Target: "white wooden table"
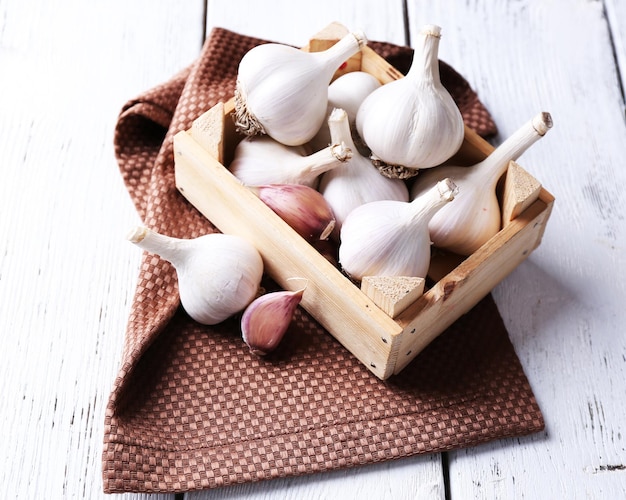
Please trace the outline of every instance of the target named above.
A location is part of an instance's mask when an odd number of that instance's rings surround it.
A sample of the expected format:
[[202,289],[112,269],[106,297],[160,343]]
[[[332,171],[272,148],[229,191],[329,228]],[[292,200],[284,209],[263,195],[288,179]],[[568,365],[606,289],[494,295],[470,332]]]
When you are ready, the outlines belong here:
[[[206,32],[213,26],[298,45],[333,20],[365,31],[370,39],[409,45],[417,27],[430,22],[443,27],[440,56],[465,76],[496,119],[500,141],[538,111],[551,111],[556,126],[545,139],[519,159],[556,197],[556,205],[541,247],[493,292],[546,420],[546,432],[523,438],[501,440],[475,448],[328,473],[184,495],[187,500],[224,498],[355,499],[453,498],[616,499],[626,496],[626,129],[623,83],[626,79],[626,2],[619,0],[581,0],[365,1],[319,0],[307,3],[273,0],[255,1],[96,0],[0,1],[0,172],[0,421],[3,429],[0,462],[1,498],[102,498],[101,453],[105,404],[120,361],[126,321],[141,256],[124,238],[126,231],[138,221],[113,157],[112,136],[118,111],[126,100],[167,79],[198,56]],[[118,497],[174,499],[175,495],[127,495]]]

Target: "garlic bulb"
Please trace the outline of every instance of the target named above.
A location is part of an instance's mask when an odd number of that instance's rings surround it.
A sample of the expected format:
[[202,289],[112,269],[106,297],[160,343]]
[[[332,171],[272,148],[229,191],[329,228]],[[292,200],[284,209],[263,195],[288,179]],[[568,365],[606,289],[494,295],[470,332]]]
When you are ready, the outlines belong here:
[[405,77],[382,86],[367,97],[359,108],[357,116],[357,130],[375,157],[392,167],[400,166],[406,169],[424,169],[438,165],[450,158],[460,147],[464,138],[464,123],[460,112],[449,93],[440,82],[438,59],[438,51],[441,27],[433,25],[426,25],[420,30],[410,70]]
[[[340,76],[329,85],[328,90],[328,96],[327,119],[334,108],[344,109],[347,114],[353,140],[363,155],[369,155],[369,150],[363,146],[362,141],[358,135],[356,127],[356,117],[358,109],[365,98],[381,85],[377,78],[371,74],[364,71],[353,71]],[[321,149],[330,143],[330,133],[326,120],[310,143],[314,150]]]
[[425,278],[430,264],[430,240],[428,223],[434,214],[454,198],[457,192],[457,186],[449,179],[445,179],[425,193],[411,202],[403,202],[386,200],[368,203],[357,208],[346,218],[341,231],[341,242],[339,248],[339,262],[346,273],[356,280],[361,280],[366,276],[401,276]]
[[336,167],[351,156],[351,151],[342,144],[335,144],[307,156],[307,150],[302,146],[286,146],[267,136],[245,138],[235,148],[234,157],[228,169],[243,183],[247,186],[269,184],[301,184],[309,186],[316,186],[320,175],[328,170]]
[[250,189],[267,205],[299,234],[308,241],[323,240],[327,239],[335,226],[335,218],[332,210],[320,192],[308,186],[296,184],[269,184],[271,185],[251,186]]
[[241,323],[242,336],[244,341],[253,353],[259,355],[265,355],[275,350],[283,338],[292,320],[294,312],[302,300],[304,289],[297,291],[282,291],[266,293],[255,299],[245,310],[242,316]]
[[209,234],[193,239],[179,239],[160,234],[145,227],[138,227],[129,233],[128,240],[147,251],[158,255],[172,264],[176,269],[181,304],[190,317],[200,323],[210,325],[219,323],[245,308],[255,297],[259,288],[263,271],[263,261],[257,250],[245,240],[237,236],[218,233]]
[[422,172],[418,175],[411,191],[411,199],[419,196],[442,178],[452,178],[459,187],[460,192],[455,203],[445,207],[435,215],[429,223],[431,239],[436,247],[448,250],[461,255],[470,255],[501,229],[501,212],[496,193],[496,186],[500,178],[505,172],[511,160],[515,160],[534,143],[546,134],[552,126],[552,119],[549,113],[538,113],[534,118],[523,125],[484,160],[470,167],[454,166],[442,166]]
[[235,118],[238,129],[247,135],[267,134],[285,145],[301,145],[312,139],[322,125],[326,114],[328,94],[328,86],[336,70],[348,59],[359,51],[368,41],[361,31],[348,34],[327,50],[320,52],[307,52],[285,45],[273,43],[260,45],[250,50],[239,63],[235,94]]
[[353,152],[352,157],[341,165],[327,172],[321,177],[319,189],[332,209],[336,220],[336,225],[334,234],[337,238],[344,221],[350,212],[360,205],[377,200],[385,200],[408,201],[409,193],[405,183],[398,179],[392,179],[382,176],[369,159],[361,155],[356,149],[351,137],[347,113],[341,109],[337,109],[332,112],[328,122],[333,143],[345,143]]

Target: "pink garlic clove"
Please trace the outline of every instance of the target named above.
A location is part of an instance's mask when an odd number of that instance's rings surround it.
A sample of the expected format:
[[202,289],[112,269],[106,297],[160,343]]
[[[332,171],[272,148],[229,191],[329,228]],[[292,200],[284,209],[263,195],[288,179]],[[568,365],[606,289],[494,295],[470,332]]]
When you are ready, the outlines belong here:
[[335,218],[332,210],[321,193],[310,187],[298,184],[269,184],[251,187],[254,193],[267,205],[299,234],[308,241],[325,240],[330,236],[335,226]]
[[252,353],[262,356],[272,352],[279,344],[283,338],[293,318],[294,313],[302,298],[305,289],[294,291],[281,291],[268,293],[257,298],[247,307],[242,316],[241,323],[242,336]]

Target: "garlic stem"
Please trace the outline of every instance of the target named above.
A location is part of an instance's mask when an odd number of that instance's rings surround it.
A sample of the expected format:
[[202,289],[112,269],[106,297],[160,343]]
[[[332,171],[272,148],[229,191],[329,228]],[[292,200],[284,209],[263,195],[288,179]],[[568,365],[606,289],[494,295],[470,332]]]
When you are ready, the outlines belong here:
[[184,240],[163,235],[155,231],[143,226],[138,226],[128,233],[127,239],[145,251],[156,254],[176,266],[182,265],[185,258],[185,250],[189,240]]
[[440,77],[438,56],[441,33],[441,27],[434,25],[425,25],[420,29],[414,49],[414,57],[410,69],[406,76],[410,80],[420,84],[428,83],[429,85],[433,83],[440,84]]
[[430,221],[435,214],[446,204],[454,199],[459,190],[455,183],[450,179],[446,178],[439,182],[430,190],[409,202],[410,210],[410,215],[407,219],[409,224],[414,224],[420,220],[425,220]]
[[328,171],[336,167],[352,158],[354,147],[348,147],[344,141],[340,143],[335,143],[302,159],[297,161],[297,168],[300,170],[301,176],[307,180],[307,184],[312,182],[323,173]]
[[356,150],[351,134],[349,122],[347,114],[345,110],[337,108],[330,113],[328,120],[328,124],[331,136],[331,143],[338,143],[345,144],[349,150]]
[[311,52],[312,57],[318,60],[320,65],[325,68],[328,75],[328,83],[337,69],[350,57],[356,53],[367,44],[367,38],[362,31],[356,30],[343,37],[336,43],[326,50],[319,52]]
[[339,165],[351,157],[351,152],[342,144],[330,146],[307,156],[307,149],[303,146],[286,146],[267,136],[261,137],[249,137],[242,140],[236,147],[233,161],[229,166],[229,170],[246,186],[273,184],[301,184],[309,186],[316,185],[318,177],[323,173]]
[[546,112],[540,112],[511,135],[503,142],[484,160],[473,167],[489,173],[483,179],[485,186],[493,186],[505,172],[510,161],[515,161],[536,142],[546,134],[553,124],[550,113]]

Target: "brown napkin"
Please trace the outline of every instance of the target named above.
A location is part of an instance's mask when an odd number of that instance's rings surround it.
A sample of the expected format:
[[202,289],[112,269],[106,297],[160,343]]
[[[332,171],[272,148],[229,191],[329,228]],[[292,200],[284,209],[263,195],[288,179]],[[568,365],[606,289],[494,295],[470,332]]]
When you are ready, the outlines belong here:
[[[301,309],[278,351],[262,360],[252,355],[242,342],[236,318],[212,328],[191,321],[179,306],[176,275],[171,265],[151,254],[144,254],[127,330],[121,364],[106,411],[103,457],[103,483],[105,492],[178,492],[308,473],[475,445],[494,439],[531,433],[544,428],[542,416],[493,300],[490,295],[431,344],[400,374],[382,383]],[[194,119],[217,102],[232,97],[238,61],[251,47],[264,41],[215,28],[196,62],[171,80],[128,103],[120,115],[115,138],[116,153],[126,186],[145,224],[165,234],[188,238],[214,231],[213,226],[182,198],[175,188],[172,137],[178,131],[189,128]],[[465,80],[450,67],[442,63],[442,80],[456,99],[468,124],[484,136],[495,132],[493,121]],[[413,53],[409,48],[374,42],[370,46],[399,69],[406,71]]]

